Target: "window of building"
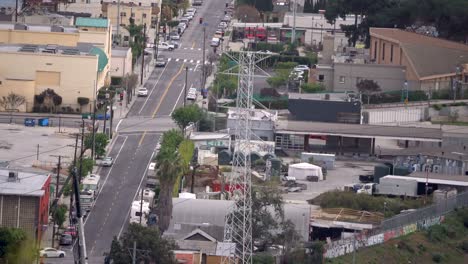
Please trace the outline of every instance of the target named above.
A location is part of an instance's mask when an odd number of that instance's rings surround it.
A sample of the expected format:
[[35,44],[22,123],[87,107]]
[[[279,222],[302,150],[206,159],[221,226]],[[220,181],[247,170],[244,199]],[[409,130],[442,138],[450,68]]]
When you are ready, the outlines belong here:
[[120,15],[122,17],[126,17],[126,12],[121,12]]
[[318,81],[323,82],[324,80],[324,75],[322,74],[320,74],[318,80]]
[[340,76],[339,79],[340,84],[341,83],[345,83],[345,76]]
[[129,41],[129,36],[124,36],[124,41]]
[[382,51],[382,60],[385,60],[385,48],[386,44],[384,43],[383,42]]
[[374,58],[376,61],[377,57],[377,41],[375,41],[374,44]]
[[142,15],[143,18],[146,18],[147,16],[144,12]]
[[390,56],[390,62],[393,62],[393,45],[391,45],[391,49],[390,53],[391,51]]
[[132,18],[135,17],[135,13],[131,13],[131,16]]

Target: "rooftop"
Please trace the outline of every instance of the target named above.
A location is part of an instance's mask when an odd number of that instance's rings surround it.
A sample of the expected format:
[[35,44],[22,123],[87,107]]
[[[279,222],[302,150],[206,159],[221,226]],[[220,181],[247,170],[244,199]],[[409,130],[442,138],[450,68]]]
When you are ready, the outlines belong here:
[[[253,109],[249,112],[251,112],[251,116],[250,120],[270,120],[275,121],[278,119],[278,115],[276,111],[273,113],[265,110],[259,109]],[[236,108],[229,108],[228,111],[228,119],[237,119],[237,113]]]
[[107,28],[109,25],[109,21],[108,19],[96,18],[78,17],[76,20],[75,25],[78,27],[90,27],[103,28]]
[[[349,101],[352,96],[353,95],[357,95],[354,93],[288,93],[289,99],[293,99],[314,100],[318,100],[337,101]],[[326,99],[327,94],[328,95],[328,99]]]
[[0,195],[10,195],[33,196],[42,196],[46,192],[42,188],[48,179],[50,175],[21,172],[18,172],[18,180],[13,182],[8,182],[9,170],[0,170]]
[[468,150],[464,149],[461,145],[459,146],[451,146],[436,148],[437,147],[414,148],[416,147],[401,149],[383,149],[381,155],[396,156],[407,156],[426,155],[434,157],[446,158],[456,160],[464,161],[468,161]]
[[48,25],[30,24],[26,24],[10,22],[0,22],[0,30],[21,30],[25,31],[42,32],[55,32],[60,33],[58,32],[73,33],[77,33],[79,32],[77,28],[72,26],[66,26]]
[[303,135],[305,134],[326,135],[365,138],[384,138],[391,139],[428,141],[439,142],[442,140],[442,132],[440,129],[430,128],[411,127],[391,126],[364,125],[356,124],[334,123],[313,122],[306,121],[279,120],[276,124],[276,133],[286,133]]
[[468,187],[468,177],[464,176],[456,176],[439,174],[429,173],[429,177],[426,176],[426,173],[414,173],[407,176],[402,176],[388,175],[382,178],[392,179],[411,180],[415,180],[419,183],[426,183],[426,181],[431,184],[439,184],[444,185],[459,186]]
[[370,28],[370,36],[379,38],[394,42],[399,44],[409,59],[415,70],[417,75],[421,78],[437,75],[454,74],[456,69],[456,64],[467,63],[468,61],[468,45],[443,39],[394,28]]

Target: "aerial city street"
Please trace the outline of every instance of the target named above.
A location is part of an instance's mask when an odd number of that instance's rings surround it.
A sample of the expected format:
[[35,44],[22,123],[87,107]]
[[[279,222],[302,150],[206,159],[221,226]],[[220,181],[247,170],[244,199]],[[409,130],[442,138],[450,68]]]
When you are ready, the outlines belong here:
[[94,0],[78,1],[46,0],[0,0],[0,263],[80,264],[181,263],[197,264],[258,263],[266,264],[353,263],[466,263],[468,249],[468,0],[453,0]]

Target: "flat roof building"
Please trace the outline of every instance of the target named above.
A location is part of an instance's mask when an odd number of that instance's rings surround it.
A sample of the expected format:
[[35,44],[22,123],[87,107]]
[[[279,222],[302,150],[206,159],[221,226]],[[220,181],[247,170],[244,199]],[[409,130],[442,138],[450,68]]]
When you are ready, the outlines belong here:
[[32,239],[40,239],[48,224],[49,207],[50,185],[51,178],[50,175],[4,170],[0,170],[0,227],[19,228],[25,231]]

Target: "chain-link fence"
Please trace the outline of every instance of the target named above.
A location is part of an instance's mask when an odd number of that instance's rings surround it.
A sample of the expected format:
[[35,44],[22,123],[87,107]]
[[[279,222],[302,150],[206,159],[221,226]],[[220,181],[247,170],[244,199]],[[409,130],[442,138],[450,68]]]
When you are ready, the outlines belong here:
[[[21,116],[11,115],[13,116],[0,115],[0,123],[6,124],[10,124],[25,125],[26,119],[34,120],[34,126],[60,127],[79,128],[82,126],[82,118],[70,118],[58,117],[28,116],[30,117],[25,116]],[[38,119],[48,119],[47,125],[41,125]],[[87,123],[93,123],[88,120],[85,120],[85,127]],[[33,126],[29,120],[28,125]]]
[[372,233],[380,233],[384,231],[404,226],[421,221],[432,217],[436,217],[444,215],[453,210],[461,207],[468,206],[468,192],[464,192],[454,196],[443,199],[438,202],[426,207],[409,212],[397,215],[391,218],[387,219],[382,222],[380,227]]

